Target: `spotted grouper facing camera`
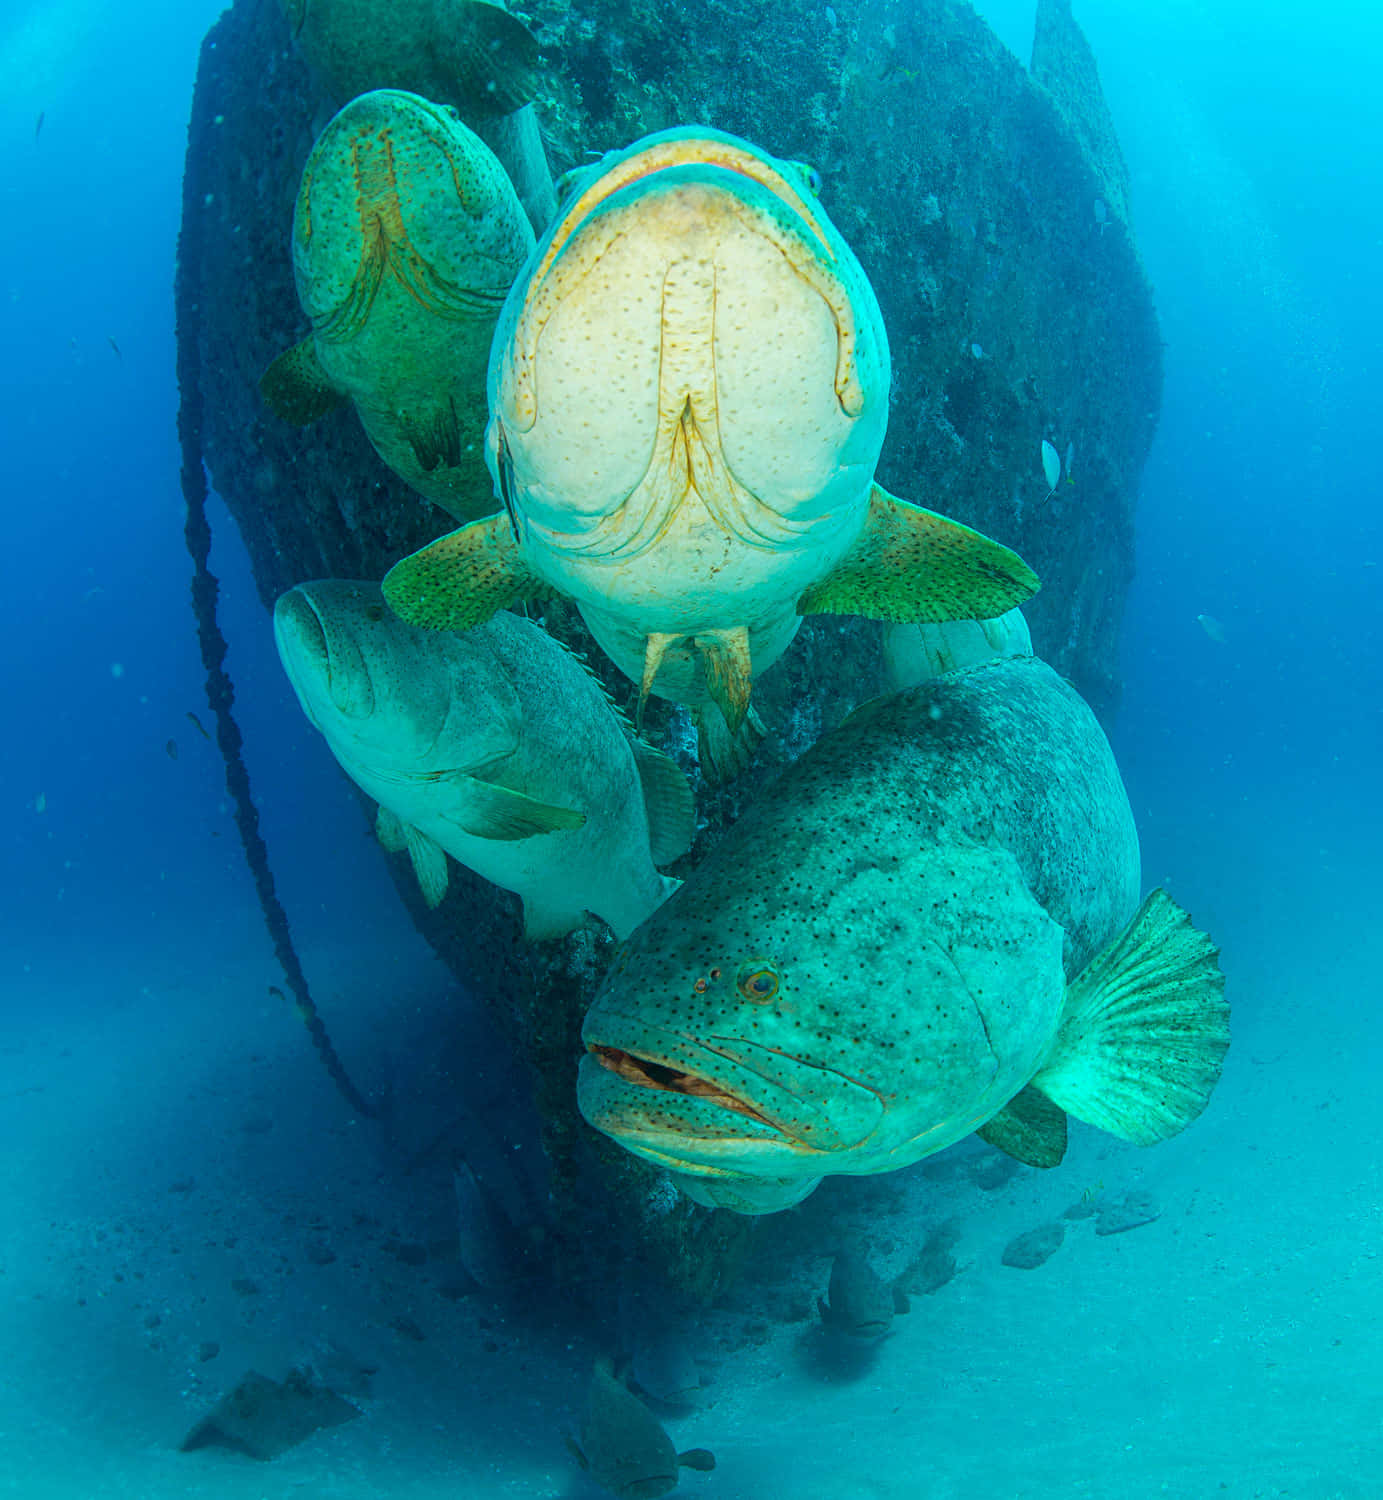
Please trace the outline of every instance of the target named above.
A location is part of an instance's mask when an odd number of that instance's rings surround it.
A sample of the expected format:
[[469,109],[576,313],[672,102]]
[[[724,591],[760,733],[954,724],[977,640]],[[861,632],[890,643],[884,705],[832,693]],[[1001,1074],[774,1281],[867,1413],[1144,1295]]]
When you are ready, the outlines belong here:
[[1228,1042],[1228,1014],[1215,948],[1161,890],[1138,905],[1140,854],[1129,803],[1103,731],[1076,692],[1042,661],[1026,655],[973,664],[864,706],[792,766],[620,951],[584,1025],[578,1097],[586,1120],[633,1152],[665,1167],[693,1200],[752,1214],[800,1202],[827,1173],[866,1174],[901,1168],[974,1132],[1032,1165],[1054,1165],[1064,1154],[1067,1112],[1129,1141],[1148,1145],[1181,1131],[1208,1103]]
[[810,171],[721,132],[686,127],[650,136],[576,174],[564,208],[516,281],[498,325],[490,362],[487,457],[507,514],[472,523],[397,564],[384,583],[391,606],[412,623],[440,629],[466,628],[519,598],[558,594],[574,599],[601,648],[641,688],[689,706],[697,719],[703,769],[717,778],[741,768],[759,733],[749,706],[752,681],[787,649],[805,613],[853,613],[900,622],[996,616],[1034,593],[1037,578],[1011,551],[959,524],[888,495],[874,482],[889,406],[890,360],[880,309],[867,276],[822,207]]

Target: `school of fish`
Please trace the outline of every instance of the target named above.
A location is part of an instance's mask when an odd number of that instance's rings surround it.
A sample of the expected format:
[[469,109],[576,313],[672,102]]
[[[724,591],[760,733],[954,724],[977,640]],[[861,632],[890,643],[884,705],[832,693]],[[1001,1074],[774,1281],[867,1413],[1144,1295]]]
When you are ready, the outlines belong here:
[[[1216,949],[1163,891],[1141,898],[1138,836],[1108,741],[1076,692],[1034,655],[1020,607],[1039,580],[1012,550],[877,484],[892,379],[887,335],[870,279],[824,209],[815,172],[718,130],[683,126],[643,138],[569,175],[556,203],[533,116],[538,46],[521,22],[482,0],[425,0],[401,23],[383,0],[282,0],[295,45],[340,105],[305,162],[292,225],[292,262],[308,333],[264,372],[261,393],[275,415],[303,427],[349,405],[389,469],[461,525],[374,580],[304,580],[279,598],[273,622],[280,656],[305,714],[376,811],[379,842],[408,858],[429,907],[446,899],[451,859],[518,897],[528,941],[557,939],[595,917],[621,940],[584,1026],[576,1096],[587,1121],[703,1204],[763,1215],[797,1204],[827,1175],[892,1172],[973,1133],[1034,1166],[1061,1161],[1068,1114],[1142,1145],[1176,1134],[1207,1105],[1230,1040]],[[755,680],[788,649],[805,615],[850,613],[883,622],[888,693],[818,739],[680,881],[659,871],[692,848],[696,808],[684,771],[637,733],[651,693],[689,709],[707,783],[742,772],[765,731],[752,702]],[[610,1363],[598,1363],[574,1456],[594,1481],[625,1500],[668,1493],[681,1467],[712,1468],[704,1449],[681,1453]],[[880,1340],[907,1300],[850,1247],[835,1257],[825,1327],[857,1343]],[[584,664],[516,606],[568,599],[608,658],[638,689],[635,723],[623,719]],[[665,1400],[700,1388],[694,1362],[670,1363],[643,1317],[632,1379]],[[463,1162],[455,1180],[479,1284],[496,1279],[478,1182]],[[1041,466],[1054,489],[1060,460],[1044,439]]]

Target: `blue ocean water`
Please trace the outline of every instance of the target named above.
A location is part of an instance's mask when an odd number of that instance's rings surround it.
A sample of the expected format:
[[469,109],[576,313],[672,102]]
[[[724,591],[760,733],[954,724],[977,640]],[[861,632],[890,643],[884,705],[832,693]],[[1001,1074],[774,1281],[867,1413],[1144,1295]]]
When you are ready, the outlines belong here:
[[[1223,944],[1237,1037],[1222,1092],[1203,1121],[1144,1170],[1185,1217],[1186,1233],[1046,1289],[977,1283],[941,1338],[908,1328],[886,1352],[895,1363],[831,1407],[820,1391],[763,1401],[764,1364],[718,1372],[725,1394],[684,1431],[721,1452],[721,1470],[683,1483],[710,1496],[1188,1495],[1359,1497],[1383,1494],[1382,1365],[1370,1339],[1383,1307],[1377,1108],[1383,737],[1378,437],[1383,430],[1381,11],[1370,4],[1078,2],[1132,173],[1134,222],[1167,343],[1164,406],[1138,509],[1137,576],[1123,630],[1124,698],[1112,735],[1143,836],[1145,884],[1163,882]],[[416,1346],[424,1397],[396,1397],[312,1456],[223,1471],[166,1454],[219,1375],[189,1351],[205,1339],[158,1334],[216,1278],[203,1247],[284,1212],[310,1218],[382,1191],[344,1132],[299,1029],[264,994],[276,976],[227,807],[219,759],[187,714],[208,724],[188,596],[176,443],[171,288],[187,113],[198,45],[218,5],[148,0],[116,10],[87,0],[9,0],[0,14],[0,111],[8,229],[0,299],[0,433],[7,546],[0,555],[6,826],[0,875],[0,1203],[0,1495],[586,1494],[559,1449],[567,1390],[562,1351],[509,1349],[526,1374],[449,1388],[434,1347]],[[426,1029],[428,956],[399,910],[351,795],[291,698],[234,529],[218,506],[215,564],[250,765],[285,906],[330,999],[363,970],[392,992],[390,1020],[346,1010],[342,1046],[397,1045]],[[250,1077],[295,1149],[254,1156],[219,1105]],[[1031,45],[1031,4],[978,6],[1021,58]],[[926,1367],[954,1372],[904,1428],[884,1420]],[[158,1291],[117,1313],[106,1270],[135,1261]],[[291,1356],[298,1311],[261,1319],[266,1345]],[[121,1219],[153,1236],[141,1257],[117,1256]],[[1018,1363],[1050,1371],[1022,1414]]]

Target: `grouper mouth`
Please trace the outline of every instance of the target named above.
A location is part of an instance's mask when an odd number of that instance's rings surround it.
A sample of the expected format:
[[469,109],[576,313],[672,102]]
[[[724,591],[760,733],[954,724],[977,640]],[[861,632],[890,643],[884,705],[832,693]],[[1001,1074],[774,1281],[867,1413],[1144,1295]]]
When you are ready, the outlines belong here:
[[735,1112],[777,1133],[785,1134],[781,1125],[733,1093],[696,1074],[674,1068],[615,1047],[588,1045],[588,1052],[601,1066],[627,1082],[641,1088],[687,1096]]
[[[367,719],[376,707],[370,672],[360,646],[350,629],[336,621],[329,606],[325,613],[308,586],[298,585],[281,596],[275,606],[275,634],[286,666],[303,673],[310,682],[314,677],[324,686],[336,711],[353,721]],[[309,709],[308,718],[316,721]]]
[[677,1030],[629,1026],[618,1016],[588,1014],[585,1049],[578,1075],[578,1104],[588,1123],[637,1154],[679,1170],[709,1174],[800,1175],[809,1161],[818,1173],[824,1160],[856,1149],[876,1132],[887,1111],[887,1099],[877,1088],[822,1061],[800,1056],[785,1048],[734,1035],[689,1036]]

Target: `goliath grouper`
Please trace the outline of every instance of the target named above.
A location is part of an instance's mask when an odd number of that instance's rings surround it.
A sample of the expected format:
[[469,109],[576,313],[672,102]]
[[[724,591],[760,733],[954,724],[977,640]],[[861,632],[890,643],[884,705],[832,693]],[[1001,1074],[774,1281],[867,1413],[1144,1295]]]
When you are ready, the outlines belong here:
[[342,403],[352,403],[376,452],[405,482],[460,521],[491,512],[497,506],[482,456],[488,351],[503,302],[534,241],[530,226],[514,188],[491,150],[448,109],[401,90],[381,89],[353,99],[326,125],[304,168],[295,207],[292,242],[295,282],[313,331],[274,361],[261,379],[261,393],[273,412],[294,425],[308,425]]
[[1215,948],[1160,890],[1138,906],[1139,850],[1129,804],[1106,739],[1084,701],[1040,659],[1019,657],[972,665],[863,706],[785,773],[682,886],[622,947],[584,1025],[579,1097],[586,1120],[633,1152],[667,1168],[690,1198],[747,1213],[771,1212],[802,1200],[826,1173],[872,1174],[905,1166],[975,1132],[1032,1165],[1055,1165],[1064,1152],[1067,1114],[1144,1145],[1175,1135],[1205,1108],[1228,1044],[1228,1014]]
[[752,680],[784,652],[806,613],[852,613],[901,622],[984,618],[1008,611],[1036,591],[1037,578],[1011,551],[959,524],[892,497],[873,482],[889,409],[890,360],[880,309],[867,276],[816,198],[807,170],[718,131],[689,128],[657,133],[575,175],[570,197],[509,294],[490,355],[487,457],[508,514],[473,523],[399,562],[385,580],[386,597],[405,620],[435,629],[463,629],[517,600],[557,593],[574,599],[598,643],[641,688],[690,706],[697,716],[704,770],[722,777],[741,767],[759,732],[748,709]]
[[376,583],[326,580],[296,585],[277,600],[273,622],[280,656],[304,711],[347,774],[380,805],[376,831],[387,849],[408,852],[428,906],[439,904],[448,886],[447,855],[522,898],[526,936],[533,939],[563,936],[590,910],[606,920],[620,937],[631,931],[678,883],[654,868],[686,852],[694,827],[690,790],[680,770],[665,756],[632,736],[584,665],[535,624],[507,613],[462,636],[440,636],[408,627],[387,609]]

